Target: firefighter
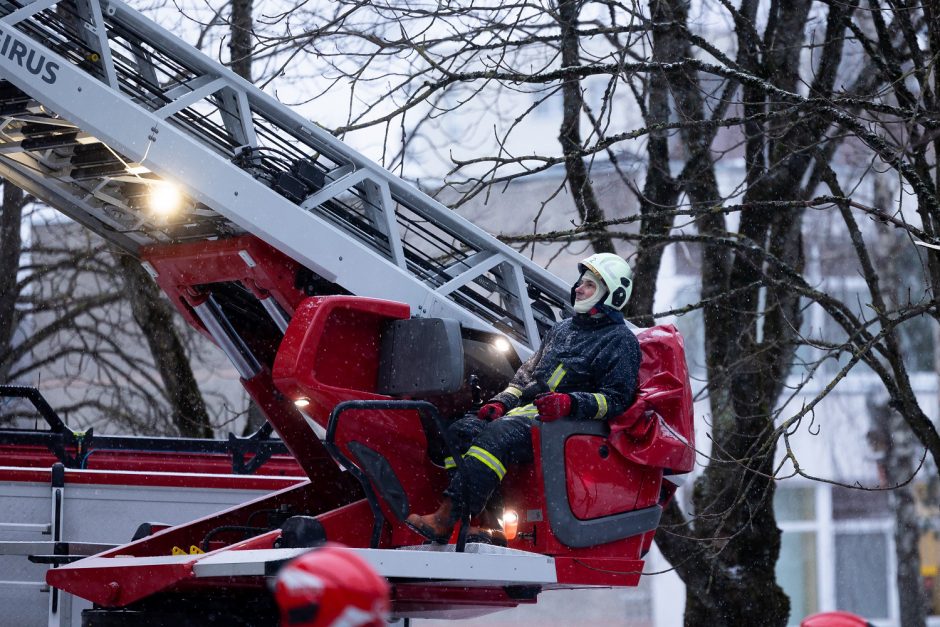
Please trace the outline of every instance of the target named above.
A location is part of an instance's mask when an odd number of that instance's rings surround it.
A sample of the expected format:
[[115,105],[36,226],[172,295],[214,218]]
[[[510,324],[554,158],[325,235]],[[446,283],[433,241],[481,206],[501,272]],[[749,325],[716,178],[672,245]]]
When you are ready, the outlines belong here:
[[[632,271],[626,261],[614,254],[600,252],[585,259],[578,266],[581,275],[570,292],[575,315],[558,323],[549,330],[537,352],[521,366],[506,389],[484,404],[476,415],[471,414],[453,423],[448,430],[450,438],[463,453],[462,473],[452,458],[444,459],[451,478],[438,511],[425,515],[410,514],[405,524],[432,542],[447,543],[457,520],[465,513],[475,515],[480,512],[507,472],[508,465],[533,462],[531,428],[535,420],[545,422],[568,416],[577,419],[603,420],[621,414],[633,401],[640,361],[639,342],[627,327],[622,311],[632,293]],[[499,531],[470,528],[467,539],[505,544],[505,539]]]
[[274,586],[274,595],[281,612],[281,627],[385,627],[390,611],[390,594],[388,582],[376,573],[372,567],[352,551],[342,546],[329,544],[303,554],[287,564],[279,571]]

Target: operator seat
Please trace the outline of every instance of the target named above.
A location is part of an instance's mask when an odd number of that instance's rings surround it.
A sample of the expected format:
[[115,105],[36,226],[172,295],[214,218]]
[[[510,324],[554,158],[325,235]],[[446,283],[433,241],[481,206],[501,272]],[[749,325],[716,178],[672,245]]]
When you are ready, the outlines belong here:
[[[402,399],[456,397],[466,393],[460,328],[456,321],[411,318],[405,304],[358,297],[311,297],[298,307],[276,357],[272,374],[279,390],[290,398],[307,400],[306,416],[326,428],[340,462],[355,472],[374,502],[373,511],[386,525],[378,541],[383,547],[413,544],[416,537],[402,523],[410,512],[435,509],[448,479],[440,461],[444,446],[441,423],[431,410],[401,405]],[[550,554],[613,555],[638,559],[648,549],[663,507],[675,488],[663,475],[691,471],[691,400],[681,338],[673,326],[647,328],[638,335],[643,355],[637,401],[611,423],[564,419],[532,429],[536,463],[512,469],[501,487],[503,505],[518,512],[520,534],[513,547]],[[349,405],[338,414],[333,408],[346,401],[374,401],[373,406]]]

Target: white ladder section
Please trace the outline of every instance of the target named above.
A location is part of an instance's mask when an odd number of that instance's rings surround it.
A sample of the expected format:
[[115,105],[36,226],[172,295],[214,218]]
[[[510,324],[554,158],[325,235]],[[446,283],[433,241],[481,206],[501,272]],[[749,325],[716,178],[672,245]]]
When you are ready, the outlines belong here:
[[[540,335],[567,304],[569,286],[550,273],[367,158],[121,2],[104,0],[0,2],[0,77],[8,82],[0,84],[0,174],[132,254],[142,245],[203,240],[248,232],[262,239],[326,279],[357,295],[405,301],[417,316],[455,318],[468,327],[507,334],[524,358],[538,346]],[[173,181],[186,191],[189,209],[178,218],[158,218],[146,209],[143,200],[148,188],[161,180]]]
[[[24,558],[29,555],[38,554],[53,555],[64,539],[65,480],[64,468],[58,463],[52,469],[50,520],[33,523],[0,521],[0,558]],[[71,607],[71,597],[57,589],[49,587],[44,581],[8,579],[4,576],[0,582],[0,588],[11,588],[20,592],[14,592],[14,598],[30,599],[29,589],[49,594],[47,627],[64,627],[70,625],[72,620]],[[28,534],[34,537],[38,535],[45,536],[48,540],[23,540],[22,537]],[[0,491],[13,490],[14,484],[0,486]],[[5,515],[15,514],[12,510],[0,507],[0,511]],[[8,612],[15,616],[21,608],[9,608]],[[16,496],[8,500],[11,504]],[[17,567],[11,571],[20,572]],[[18,538],[13,541],[7,538]]]

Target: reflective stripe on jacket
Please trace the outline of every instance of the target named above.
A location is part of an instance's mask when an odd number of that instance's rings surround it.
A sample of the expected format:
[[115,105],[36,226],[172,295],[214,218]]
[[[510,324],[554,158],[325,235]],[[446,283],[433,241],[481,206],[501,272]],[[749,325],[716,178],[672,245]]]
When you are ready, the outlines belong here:
[[621,414],[633,401],[641,357],[639,344],[635,336],[625,325],[605,316],[576,315],[572,318],[560,321],[547,333],[539,349],[519,368],[506,391],[499,394],[491,400],[502,402],[508,409],[531,403],[532,398],[526,398],[522,390],[545,391],[552,390],[572,395],[572,416],[577,418],[602,419]]

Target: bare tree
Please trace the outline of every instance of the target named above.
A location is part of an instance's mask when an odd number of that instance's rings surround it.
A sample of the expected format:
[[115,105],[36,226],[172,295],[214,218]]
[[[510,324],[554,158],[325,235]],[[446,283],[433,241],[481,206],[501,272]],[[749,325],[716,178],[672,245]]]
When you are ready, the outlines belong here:
[[[809,431],[827,395],[853,371],[870,370],[917,443],[936,463],[940,458],[940,437],[914,392],[904,339],[924,316],[938,321],[939,254],[915,243],[940,244],[938,195],[940,7],[936,2],[721,0],[575,1],[485,5],[338,0],[267,17],[250,27],[256,39],[250,57],[264,68],[258,82],[294,80],[324,115],[341,108],[345,115],[328,121],[335,133],[353,142],[366,133],[379,138],[384,164],[415,176],[446,162],[440,193],[459,208],[493,197],[509,185],[560,172],[560,183],[531,201],[536,215],[531,232],[501,233],[504,240],[551,255],[585,245],[633,256],[639,278],[630,316],[646,325],[668,314],[697,313],[702,319],[711,452],[686,512],[674,502],[656,541],[687,585],[686,622],[690,625],[786,624],[790,604],[774,578],[781,542],[772,502],[778,478],[795,475],[815,479],[799,456],[793,435]],[[863,296],[840,294],[808,274],[805,239],[823,213],[841,226],[830,247],[849,252],[839,260],[865,283]],[[694,250],[701,300],[666,312],[655,312],[656,282],[668,246]],[[906,299],[890,299],[884,289],[891,280],[875,261],[871,239],[880,227],[910,245],[915,286]],[[888,208],[860,201],[855,191],[877,170],[889,171],[899,182],[900,201]],[[537,221],[552,200],[567,193],[576,218],[571,227],[545,233]],[[609,212],[627,200],[599,194],[600,162],[634,195],[636,215]],[[806,327],[803,313],[819,309],[838,335]],[[731,28],[704,33],[701,15]],[[826,379],[818,393],[807,387],[814,380]]]
[[[460,209],[538,174],[556,175],[557,185],[531,203],[539,216],[556,197],[569,197],[575,219],[570,227],[546,233],[534,219],[530,232],[502,232],[502,239],[546,254],[587,246],[633,256],[640,279],[629,315],[645,324],[679,312],[701,314],[705,352],[703,397],[708,406],[711,449],[688,508],[672,503],[656,541],[687,585],[686,622],[691,625],[785,624],[790,606],[773,573],[781,543],[772,501],[779,478],[797,475],[816,480],[792,440],[809,430],[828,394],[851,373],[867,368],[900,418],[888,431],[910,430],[920,451],[940,462],[940,437],[913,390],[910,339],[922,319],[939,320],[940,256],[916,243],[940,244],[940,170],[936,165],[940,146],[940,4],[873,0],[738,0],[654,0],[630,2],[560,0],[546,3],[474,5],[339,0],[252,21],[250,1],[232,4],[229,51],[231,66],[251,79],[252,61],[262,64],[259,83],[317,66],[307,94],[314,104],[342,96],[346,115],[331,123],[336,134],[355,142],[357,135],[377,131],[385,163],[409,175],[446,162],[441,188]],[[55,349],[75,375],[91,353],[103,358],[105,379],[125,379],[139,403],[164,394],[191,406],[174,414],[179,431],[192,416],[193,388],[148,362],[122,371],[122,343],[102,330],[117,328],[109,307],[121,298],[109,259],[98,251],[68,258],[63,247],[49,243],[29,251],[39,263],[2,275],[16,277],[0,295],[0,373],[13,377],[31,372],[21,359],[62,332],[72,334]],[[852,253],[839,258],[865,285],[862,295],[842,295],[808,273],[805,241],[821,213],[841,225],[830,245]],[[682,245],[694,251],[701,299],[685,307],[655,312],[656,284],[666,249]],[[880,266],[872,240],[885,230],[909,246],[912,283],[904,296],[890,293],[898,278]],[[147,281],[128,270],[123,279],[141,297],[130,311],[147,331],[171,328],[157,298],[135,289]],[[13,223],[24,201],[5,191],[0,264],[23,256]],[[863,202],[856,192],[879,169],[897,178],[899,199],[888,206]],[[623,216],[627,200],[600,193],[600,162],[631,194],[636,214]],[[51,320],[17,343],[12,334],[22,316]],[[837,335],[806,327],[803,316],[809,309],[822,311]],[[149,334],[151,351],[182,356],[179,341]],[[893,467],[891,485],[904,485],[918,469],[906,461]],[[697,17],[704,12],[732,26],[726,31],[704,33]],[[74,293],[80,276],[98,282],[96,295]],[[807,388],[810,379],[826,379],[818,393]],[[922,625],[924,617],[911,613],[905,620]],[[223,26],[217,13],[204,27]]]
[[[5,184],[4,220],[17,224],[3,229],[0,249],[10,271],[3,276],[11,283],[4,290],[2,328],[6,344],[0,354],[0,372],[5,383],[38,384],[52,396],[59,410],[75,426],[153,434],[176,434],[194,437],[212,437],[212,427],[206,404],[190,365],[190,358],[206,351],[194,334],[179,327],[174,314],[150,278],[134,259],[114,252],[77,225],[61,219],[48,220],[49,210],[36,205],[24,211],[26,197],[11,184]],[[22,223],[33,224],[25,246],[20,237]],[[6,412],[5,419],[16,418],[16,412]],[[218,409],[216,421],[226,410]]]
[[[562,82],[563,110],[559,137],[565,165],[568,186],[583,224],[588,225],[604,221],[604,215],[589,178],[589,174],[580,152],[583,144],[580,127],[585,106],[581,83],[576,72],[581,63],[580,40],[578,30],[580,11],[583,3],[577,0],[559,0],[556,8],[560,34],[561,67],[572,72]],[[614,252],[614,242],[604,230],[594,231],[591,242],[594,252]]]
[[[189,361],[190,354],[174,321],[173,309],[141,266],[120,252],[106,250],[98,240],[78,234],[64,221],[51,226],[40,220],[33,222],[44,233],[24,249],[20,233],[24,217],[23,210],[29,199],[13,185],[5,181],[0,229],[0,269],[3,273],[0,306],[0,382],[28,382],[33,374],[54,363],[62,380],[56,383],[71,400],[62,410],[78,414],[78,422],[120,425],[153,433],[175,433],[191,437],[212,437],[212,428],[207,408]],[[122,309],[130,309],[135,323],[127,324]],[[144,342],[149,348],[149,355],[135,349]],[[18,331],[25,336],[17,340],[14,336]],[[75,19],[71,14],[63,13],[66,19]],[[172,416],[168,422],[161,413]]]

